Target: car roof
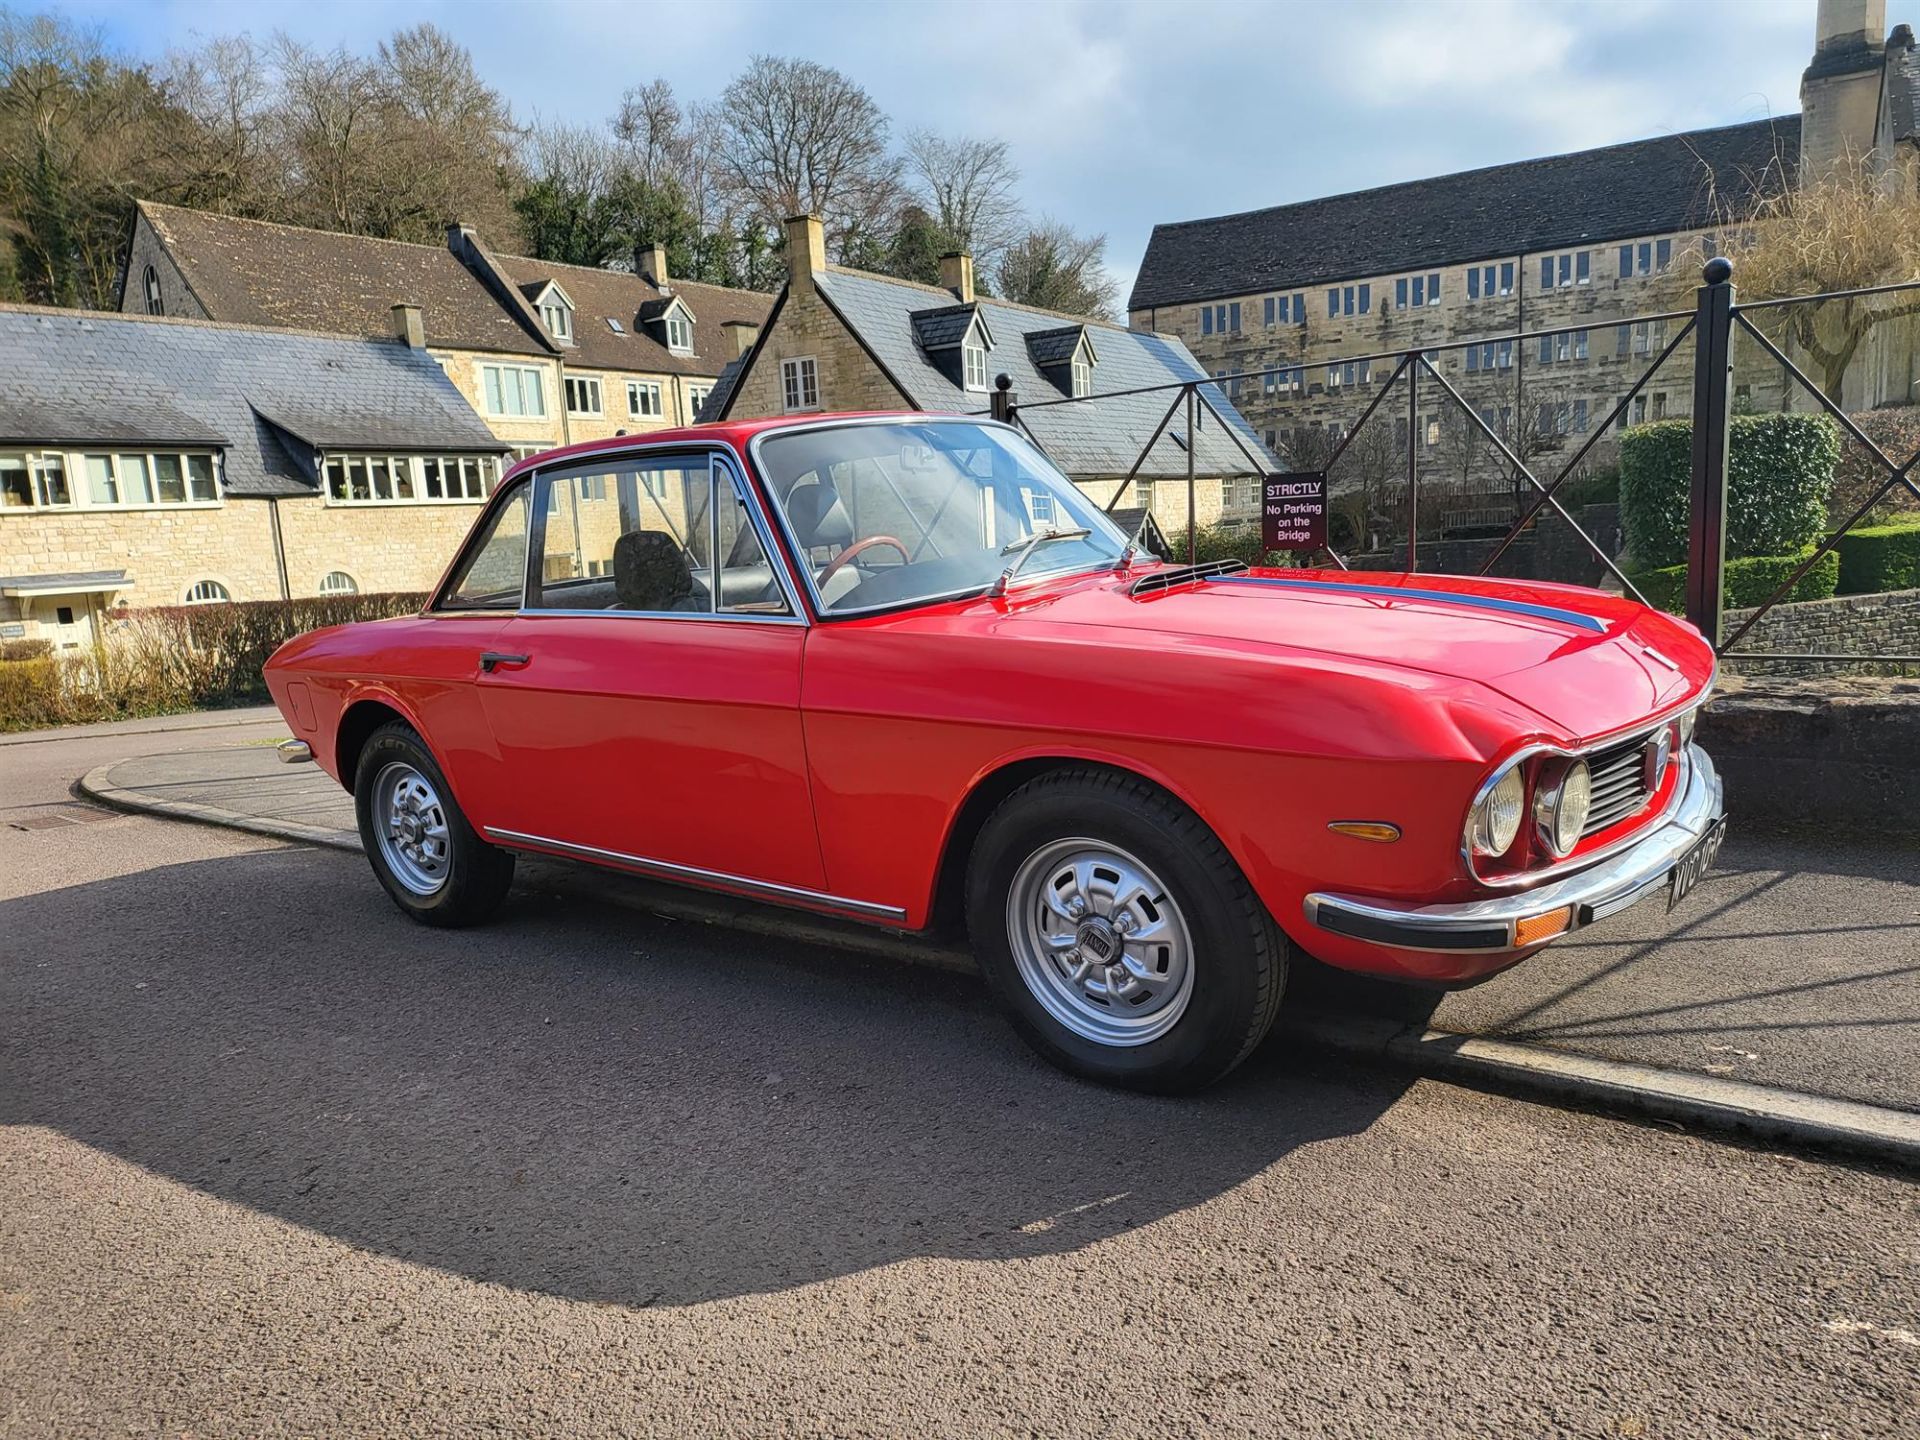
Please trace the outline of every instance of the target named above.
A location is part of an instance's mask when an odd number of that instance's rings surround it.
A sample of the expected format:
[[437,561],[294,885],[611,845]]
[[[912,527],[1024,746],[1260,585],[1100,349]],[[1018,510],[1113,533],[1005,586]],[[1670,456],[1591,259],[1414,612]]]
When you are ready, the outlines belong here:
[[775,430],[812,425],[832,420],[882,418],[986,421],[987,416],[899,410],[886,411],[813,412],[670,428],[580,442],[527,456],[510,467],[503,479],[536,467],[547,467],[558,461],[584,460],[597,455],[623,452],[642,445],[701,444],[719,443],[743,452],[753,436]]

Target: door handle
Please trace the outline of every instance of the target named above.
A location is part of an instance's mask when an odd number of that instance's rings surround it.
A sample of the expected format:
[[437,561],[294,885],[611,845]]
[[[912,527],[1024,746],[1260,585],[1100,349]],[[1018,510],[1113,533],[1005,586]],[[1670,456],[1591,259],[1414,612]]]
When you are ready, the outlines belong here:
[[515,668],[523,667],[530,663],[531,655],[497,652],[483,652],[478,660],[483,673],[492,674],[500,667]]

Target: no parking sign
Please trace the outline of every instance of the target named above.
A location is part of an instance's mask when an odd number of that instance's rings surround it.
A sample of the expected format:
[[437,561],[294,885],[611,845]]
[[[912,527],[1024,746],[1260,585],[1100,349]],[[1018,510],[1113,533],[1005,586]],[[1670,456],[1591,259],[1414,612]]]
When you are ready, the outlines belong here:
[[1295,472],[1267,475],[1264,481],[1262,516],[1263,543],[1266,549],[1276,551],[1314,551],[1325,547],[1327,534],[1326,481],[1324,472]]

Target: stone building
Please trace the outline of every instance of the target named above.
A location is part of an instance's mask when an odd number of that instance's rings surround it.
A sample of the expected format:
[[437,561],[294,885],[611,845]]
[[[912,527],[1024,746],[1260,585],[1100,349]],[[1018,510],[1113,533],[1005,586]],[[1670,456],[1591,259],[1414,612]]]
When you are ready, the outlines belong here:
[[[1107,503],[1150,439],[1155,443],[1123,505],[1149,508],[1163,530],[1185,530],[1188,521],[1188,433],[1183,416],[1154,436],[1182,381],[1207,377],[1179,340],[1106,322],[1019,306],[976,293],[969,256],[945,256],[941,288],[826,264],[820,220],[803,215],[787,221],[788,282],[778,295],[759,339],[724,376],[703,418],[750,418],[806,412],[915,410],[985,414],[998,376],[1006,374],[1020,403],[1019,421],[1063,471],[1100,503]],[[1218,388],[1206,387],[1218,416],[1200,415],[1194,457],[1194,510],[1199,524],[1256,514],[1259,475],[1275,463]],[[1158,386],[1175,388],[1142,394],[1108,395]],[[1036,404],[1078,398],[1080,403]]]
[[660,247],[640,250],[632,272],[572,266],[493,252],[470,227],[450,226],[445,248],[296,228],[143,202],[137,206],[121,292],[121,311],[267,325],[423,345],[498,438],[522,455],[578,441],[689,424],[723,369],[751,343],[771,303],[767,295],[671,279]]
[[[1864,161],[1896,183],[1909,183],[1920,148],[1920,61],[1908,26],[1884,36],[1884,0],[1820,0],[1817,51],[1802,86],[1803,113],[1477,170],[1239,214],[1156,226],[1128,305],[1132,325],[1179,336],[1215,376],[1250,375],[1225,386],[1264,440],[1298,468],[1317,468],[1380,394],[1400,354],[1421,347],[1463,400],[1517,454],[1551,473],[1604,423],[1684,323],[1657,315],[1690,309],[1701,262],[1718,252],[1760,199],[1847,155]],[[1517,476],[1451,398],[1427,378],[1410,417],[1403,386],[1376,412],[1334,473],[1335,490],[1405,475],[1409,438],[1422,478],[1472,493],[1506,487]],[[1853,408],[1915,400],[1920,375],[1910,344],[1866,358],[1844,400]],[[1690,412],[1693,356],[1683,344],[1618,418],[1617,427]],[[1786,376],[1750,345],[1736,348],[1736,402],[1767,409],[1791,402]],[[1612,437],[1601,436],[1591,453],[1604,462]],[[1496,518],[1463,508],[1462,523]]]
[[47,639],[60,650],[85,648],[102,634],[102,617],[122,608],[425,588],[440,575],[497,478],[506,450],[424,349],[403,343],[166,318],[5,306],[0,307],[0,640]]

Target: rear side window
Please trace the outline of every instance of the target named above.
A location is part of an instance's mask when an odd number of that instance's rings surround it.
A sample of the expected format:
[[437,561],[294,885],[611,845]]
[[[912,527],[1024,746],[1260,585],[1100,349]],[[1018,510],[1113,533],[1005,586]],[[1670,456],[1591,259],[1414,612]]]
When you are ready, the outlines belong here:
[[518,610],[521,606],[525,578],[529,528],[529,486],[523,485],[493,513],[483,533],[475,540],[439,605],[441,610]]

